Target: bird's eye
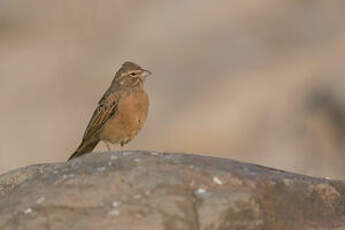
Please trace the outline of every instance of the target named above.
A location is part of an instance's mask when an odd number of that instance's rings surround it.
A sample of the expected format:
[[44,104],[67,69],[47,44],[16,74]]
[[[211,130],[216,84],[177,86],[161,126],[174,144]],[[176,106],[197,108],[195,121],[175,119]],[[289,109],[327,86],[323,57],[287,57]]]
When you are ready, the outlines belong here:
[[133,72],[129,75],[132,76],[136,76],[136,74],[137,73]]

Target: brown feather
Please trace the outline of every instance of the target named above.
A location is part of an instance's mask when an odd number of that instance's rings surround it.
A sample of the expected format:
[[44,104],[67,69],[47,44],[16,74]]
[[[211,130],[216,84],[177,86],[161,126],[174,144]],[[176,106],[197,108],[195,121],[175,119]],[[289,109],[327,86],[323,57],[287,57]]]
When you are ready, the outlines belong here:
[[99,140],[95,140],[95,141],[85,144],[86,143],[82,142],[75,152],[69,157],[68,161],[85,154],[88,153],[92,152],[92,151],[96,146],[98,144]]
[[143,69],[137,64],[130,62],[125,62],[117,72],[109,88],[99,102],[91,118],[83,136],[82,142],[75,152],[70,156],[69,160],[90,152],[94,149],[99,141],[121,144],[122,145],[130,141],[138,132],[141,128],[146,118],[148,110],[148,99],[147,95],[143,90],[143,82],[146,74],[151,72]]
[[83,139],[84,140],[91,138],[91,137],[96,135],[98,131],[102,128],[104,124],[112,115],[116,113],[118,102],[119,97],[115,94],[113,93],[114,94],[105,95],[100,101],[98,105],[98,106],[94,112],[92,117],[86,129],[84,134]]

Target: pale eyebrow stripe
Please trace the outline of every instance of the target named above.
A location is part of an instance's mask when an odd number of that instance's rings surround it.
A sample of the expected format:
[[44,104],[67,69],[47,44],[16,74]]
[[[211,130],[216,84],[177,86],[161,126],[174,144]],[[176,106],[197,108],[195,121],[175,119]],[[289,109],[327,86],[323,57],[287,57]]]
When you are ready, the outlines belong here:
[[128,71],[121,74],[121,77],[127,75],[129,73],[135,72],[136,73],[140,73],[143,71],[139,70],[134,70],[132,71]]

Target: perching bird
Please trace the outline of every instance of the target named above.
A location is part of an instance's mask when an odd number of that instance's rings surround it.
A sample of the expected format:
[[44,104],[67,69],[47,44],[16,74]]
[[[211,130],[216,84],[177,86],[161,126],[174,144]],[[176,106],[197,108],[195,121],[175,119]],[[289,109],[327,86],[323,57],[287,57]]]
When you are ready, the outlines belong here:
[[109,144],[120,144],[121,147],[133,139],[141,129],[147,117],[149,105],[149,98],[143,87],[146,77],[152,74],[151,72],[143,69],[138,65],[132,62],[125,62],[122,66],[116,73],[112,83],[99,102],[85,131],[81,144],[74,153],[70,156],[69,160],[90,152],[95,148],[99,141],[104,141],[109,151],[111,150]]

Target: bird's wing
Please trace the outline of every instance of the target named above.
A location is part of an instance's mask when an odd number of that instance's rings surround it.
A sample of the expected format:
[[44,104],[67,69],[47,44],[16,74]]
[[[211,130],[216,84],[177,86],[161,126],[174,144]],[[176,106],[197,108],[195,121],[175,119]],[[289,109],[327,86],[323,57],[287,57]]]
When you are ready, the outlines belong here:
[[83,139],[84,141],[90,138],[96,134],[112,116],[116,113],[120,97],[115,92],[111,92],[113,93],[105,94],[99,102],[97,107],[93,114],[91,119],[85,131]]

